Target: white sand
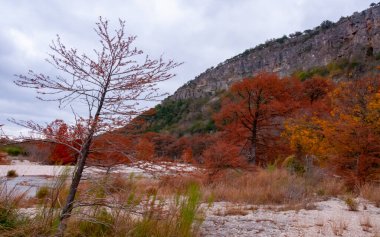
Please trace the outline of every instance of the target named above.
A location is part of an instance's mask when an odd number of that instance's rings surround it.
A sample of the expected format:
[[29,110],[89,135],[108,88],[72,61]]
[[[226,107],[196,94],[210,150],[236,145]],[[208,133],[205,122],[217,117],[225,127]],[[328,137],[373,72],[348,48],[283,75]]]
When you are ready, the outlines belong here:
[[21,176],[54,176],[59,174],[63,171],[65,167],[67,167],[70,169],[74,168],[72,166],[53,166],[45,165],[25,164],[19,164],[15,165],[0,165],[0,176],[6,176],[8,171],[11,170],[15,170],[18,175]]
[[[14,160],[11,165],[0,165],[0,177],[5,176],[9,170],[15,170],[19,176],[55,176],[59,174],[66,168],[73,170],[74,166],[43,165],[38,164],[27,161],[18,161]],[[181,164],[177,164],[164,162],[160,164],[154,164],[145,162],[147,163],[139,163],[132,166],[130,165],[119,165],[112,168],[112,173],[116,173],[127,174],[135,173],[139,174],[152,173],[156,172],[162,174],[176,172],[189,172],[194,171],[195,167],[189,165]],[[106,171],[106,169],[97,167],[86,167],[84,171],[84,175],[89,175],[98,174]]]

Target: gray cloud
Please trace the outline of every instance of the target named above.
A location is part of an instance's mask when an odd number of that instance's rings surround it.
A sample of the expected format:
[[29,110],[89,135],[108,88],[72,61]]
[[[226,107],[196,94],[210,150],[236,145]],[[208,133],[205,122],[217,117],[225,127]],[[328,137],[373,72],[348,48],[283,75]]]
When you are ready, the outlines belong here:
[[6,123],[5,130],[14,134],[22,131],[5,120],[10,117],[27,120],[32,119],[41,122],[49,122],[56,118],[71,120],[69,111],[58,111],[55,103],[42,102],[37,100],[33,91],[17,87],[11,82],[15,79],[14,74],[25,74],[29,69],[54,75],[56,73],[52,67],[44,61],[49,51],[49,44],[56,34],[60,34],[66,45],[88,52],[99,45],[93,29],[99,15],[111,20],[111,25],[116,26],[118,18],[126,20],[127,29],[130,34],[138,35],[136,45],[154,57],[164,54],[165,57],[186,63],[175,71],[178,76],[171,81],[162,84],[163,89],[171,93],[180,86],[206,69],[269,39],[315,27],[326,19],[336,21],[342,16],[350,15],[355,11],[365,10],[372,1],[362,0],[288,0],[279,1],[271,0],[145,0],[76,1],[42,0],[2,0],[0,11],[2,18],[0,33],[0,123]]

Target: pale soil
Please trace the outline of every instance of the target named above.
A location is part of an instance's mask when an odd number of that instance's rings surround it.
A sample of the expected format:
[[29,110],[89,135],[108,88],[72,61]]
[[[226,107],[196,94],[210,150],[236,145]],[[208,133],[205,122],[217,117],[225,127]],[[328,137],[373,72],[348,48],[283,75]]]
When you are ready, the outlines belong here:
[[220,237],[225,236],[232,237],[236,236],[240,237],[263,236],[281,236],[285,237],[305,236],[309,237],[320,236],[348,236],[353,237],[380,236],[380,209],[364,200],[359,200],[360,204],[359,212],[349,211],[343,200],[337,199],[331,199],[329,200],[315,203],[317,210],[281,211],[279,206],[259,206],[255,207],[249,206],[239,206],[229,203],[215,203],[213,207],[207,211],[207,216],[201,228],[201,236],[208,237]]
[[[13,160],[10,165],[0,165],[0,177],[5,176],[9,170],[15,170],[19,176],[55,176],[60,174],[66,168],[73,170],[74,166],[45,165],[41,165],[37,163],[33,163],[26,160],[22,161],[18,160]],[[161,172],[159,173],[182,172],[190,172],[196,169],[192,166],[181,164],[175,164],[162,162],[161,164],[141,163],[136,164],[132,166],[130,165],[119,165],[112,167],[112,173],[129,174],[133,173],[136,174],[146,174],[150,172],[154,173]],[[97,174],[104,172],[106,172],[106,168],[92,167],[86,167],[84,171],[84,176],[88,175]]]

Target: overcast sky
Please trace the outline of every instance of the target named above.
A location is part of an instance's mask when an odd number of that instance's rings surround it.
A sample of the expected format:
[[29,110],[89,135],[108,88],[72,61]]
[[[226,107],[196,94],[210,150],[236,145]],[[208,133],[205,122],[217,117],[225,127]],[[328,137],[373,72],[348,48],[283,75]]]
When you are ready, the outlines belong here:
[[354,12],[366,9],[372,1],[362,0],[107,0],[0,0],[0,106],[0,124],[5,124],[4,130],[10,134],[18,134],[22,129],[7,122],[8,118],[49,122],[57,118],[71,121],[73,116],[68,112],[57,109],[57,103],[37,101],[33,90],[19,88],[13,84],[14,74],[25,74],[30,69],[35,71],[55,75],[54,69],[44,61],[49,51],[49,45],[58,33],[65,44],[86,52],[98,47],[98,41],[93,29],[100,15],[116,24],[118,18],[125,20],[128,34],[137,35],[136,45],[154,58],[162,54],[168,59],[173,59],[184,64],[176,70],[177,77],[162,85],[166,92],[172,93],[179,87],[206,69],[269,39],[315,27],[325,20],[337,21],[341,16],[348,16]]

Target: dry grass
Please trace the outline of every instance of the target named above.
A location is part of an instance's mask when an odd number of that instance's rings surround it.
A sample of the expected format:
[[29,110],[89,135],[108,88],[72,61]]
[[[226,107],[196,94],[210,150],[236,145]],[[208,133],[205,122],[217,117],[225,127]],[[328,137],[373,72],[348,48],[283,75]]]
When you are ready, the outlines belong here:
[[323,218],[319,217],[315,222],[315,226],[322,227],[324,226],[325,222]]
[[[174,199],[168,203],[167,200],[161,199],[154,194],[148,194],[143,198],[131,190],[127,192],[121,189],[117,192],[113,192],[112,199],[108,195],[101,199],[97,193],[93,193],[96,198],[87,201],[90,205],[85,209],[78,210],[74,218],[71,218],[68,230],[68,236],[155,236],[159,237],[170,236],[182,236],[187,237],[196,236],[203,219],[201,215],[200,204],[201,194],[197,186],[189,186],[185,192],[170,198]],[[102,200],[102,205],[92,205],[96,202]]]
[[372,184],[366,184],[359,188],[361,197],[362,197],[368,200],[373,203],[376,207],[380,208],[380,185]]
[[364,215],[360,217],[360,226],[361,226],[363,231],[367,232],[371,232],[371,229],[373,226],[372,222],[369,216],[370,215]]
[[249,214],[249,210],[241,206],[237,206],[236,205],[232,206],[226,206],[224,210],[219,209],[215,214],[215,215],[220,216],[245,216]]
[[294,202],[284,205],[283,205],[275,209],[275,211],[280,211],[278,212],[286,211],[295,210],[293,211],[308,210],[316,210],[317,208],[317,207],[314,203],[305,201],[298,203],[292,203]]
[[0,151],[0,165],[6,165],[10,164],[10,162],[7,158],[7,153],[3,152]]
[[336,178],[330,177],[323,177],[321,181],[315,183],[315,192],[318,196],[331,197],[337,197],[347,192],[347,189],[344,182],[341,180]]
[[[137,179],[133,177],[107,176],[82,183],[74,205],[76,207],[72,217],[69,221],[66,236],[73,236],[171,236],[180,236],[189,237],[196,236],[203,220],[202,211],[200,207],[201,193],[199,187],[195,185],[191,185],[183,192],[164,199],[159,198],[156,191],[150,189],[157,188],[159,182],[149,183],[150,187],[144,187],[145,179]],[[0,236],[50,236],[54,235],[63,199],[67,194],[65,183],[66,176],[57,179],[56,183],[47,194],[39,199],[27,200],[2,194],[0,189]],[[19,202],[28,203],[38,201],[38,206],[33,215],[26,219],[18,212]],[[1,218],[5,218],[6,224],[5,229]]]
[[313,208],[312,205],[308,205],[308,201],[313,200],[316,198],[314,194],[319,190],[323,190],[323,196],[337,195],[344,193],[343,185],[334,179],[324,180],[317,183],[309,183],[304,177],[292,174],[282,169],[276,169],[272,171],[261,169],[254,172],[239,172],[231,170],[225,174],[223,178],[217,182],[212,183],[204,187],[204,193],[208,196],[213,196],[215,201],[226,201],[250,204],[301,204],[306,208]]
[[264,170],[260,170],[253,173],[240,173],[235,171],[231,171],[225,174],[224,179],[207,186],[205,191],[210,193],[214,197],[216,201],[226,201],[251,204],[280,204],[289,203],[293,201],[299,201],[305,198],[306,190],[304,180],[294,175],[290,175],[286,170],[278,170],[271,172]]
[[256,220],[257,223],[263,222],[267,222],[275,224],[276,222],[274,220],[270,219],[260,219],[262,218]]
[[343,219],[339,219],[337,220],[333,220],[330,222],[330,226],[332,231],[335,236],[343,236],[344,231],[347,230],[348,226],[347,222]]
[[169,175],[161,176],[158,183],[156,183],[158,190],[159,188],[159,193],[162,195],[171,195],[174,193],[182,192],[186,190],[186,188],[190,185],[195,184],[201,187],[203,187],[205,183],[206,177],[206,176],[200,173],[194,173],[191,175]]
[[20,205],[23,201],[25,199],[26,193],[19,193],[16,187],[10,188],[7,187],[6,184],[0,181],[0,233],[2,233],[9,229],[16,228],[26,222],[26,218],[21,215],[19,209],[18,209]]
[[307,178],[294,174],[290,174],[286,169],[277,169],[271,170],[259,169],[255,171],[244,171],[231,169],[219,174],[218,178],[210,183],[209,176],[200,174],[183,176],[167,176],[161,177],[159,182],[155,184],[151,182],[148,186],[159,190],[158,194],[163,195],[171,195],[175,193],[183,191],[185,186],[194,183],[200,186],[206,201],[210,200],[217,201],[226,201],[231,202],[257,205],[264,204],[283,204],[288,205],[287,209],[297,210],[302,209],[316,209],[312,202],[321,198],[343,195],[346,191],[343,181],[338,180],[330,177],[318,177],[314,179]]

